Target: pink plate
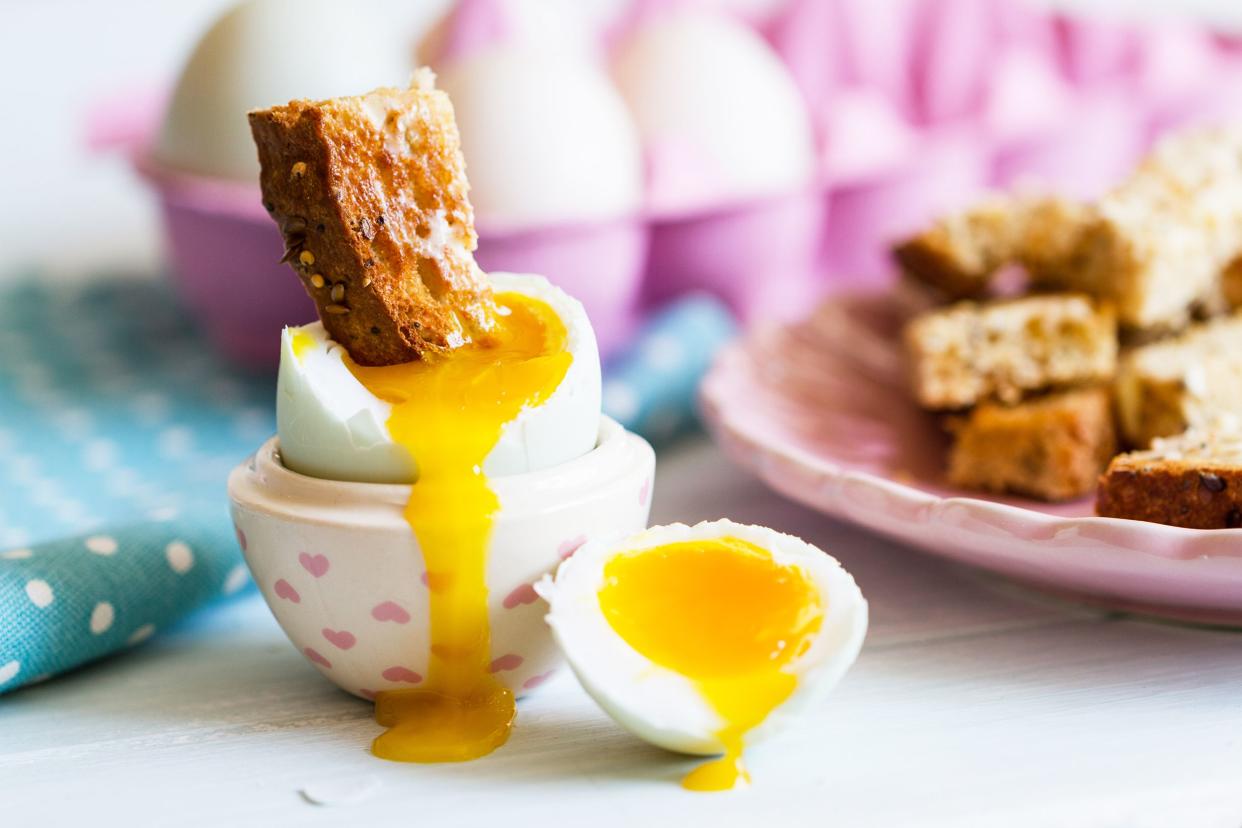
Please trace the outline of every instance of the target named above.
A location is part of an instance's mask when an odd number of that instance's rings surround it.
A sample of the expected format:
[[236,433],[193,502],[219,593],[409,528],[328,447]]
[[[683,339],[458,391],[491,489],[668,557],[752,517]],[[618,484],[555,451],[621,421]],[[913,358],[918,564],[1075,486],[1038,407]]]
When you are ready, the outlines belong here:
[[897,300],[873,294],[834,297],[803,323],[760,331],[722,353],[701,387],[703,409],[710,428],[727,453],[777,491],[829,515],[852,522],[934,554],[1006,575],[1047,589],[1115,607],[1203,623],[1242,625],[1242,530],[1193,530],[1094,516],[1092,500],[1054,505],[1012,498],[986,498],[950,488],[942,478],[944,440],[935,422],[912,404],[905,389],[899,334],[903,312]]

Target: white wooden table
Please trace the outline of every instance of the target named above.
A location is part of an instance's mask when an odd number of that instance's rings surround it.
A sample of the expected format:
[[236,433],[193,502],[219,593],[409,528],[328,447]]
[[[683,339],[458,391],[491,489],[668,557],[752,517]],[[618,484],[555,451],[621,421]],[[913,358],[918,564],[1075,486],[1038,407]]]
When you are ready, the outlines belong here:
[[[318,675],[289,645],[257,596],[208,614],[122,657],[0,700],[0,825],[182,826],[399,825],[685,825],[962,826],[1240,826],[1242,813],[1242,635],[1126,619],[1044,600],[1021,590],[900,548],[778,499],[730,465],[705,441],[662,453],[653,519],[694,521],[723,515],[793,531],[832,551],[855,574],[871,603],[873,626],[861,659],[822,711],[750,755],[755,785],[745,792],[708,795],[683,792],[676,782],[693,761],[651,748],[620,729],[564,673],[522,706],[510,744],[484,760],[463,765],[411,766],[375,760],[366,747],[377,731],[367,704],[341,693]],[[314,806],[301,795],[307,789],[339,804]]]

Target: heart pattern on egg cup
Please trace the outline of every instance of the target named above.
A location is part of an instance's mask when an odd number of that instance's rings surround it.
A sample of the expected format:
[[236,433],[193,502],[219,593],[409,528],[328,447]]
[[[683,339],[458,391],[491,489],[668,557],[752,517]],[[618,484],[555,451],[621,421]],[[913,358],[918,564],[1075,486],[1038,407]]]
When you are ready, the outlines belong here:
[[298,557],[299,562],[303,568],[315,578],[320,578],[327,573],[330,567],[330,563],[327,557],[322,554],[318,554],[312,555],[305,552],[301,552]]
[[301,597],[298,591],[286,580],[282,578],[275,582],[274,587],[274,592],[278,597],[296,604],[301,602]]
[[393,666],[386,669],[382,672],[382,677],[388,681],[415,684],[421,683],[423,678],[420,674],[404,666]]
[[[372,484],[338,483],[299,476],[282,467],[275,437],[233,471],[229,485],[235,526],[245,537],[245,559],[272,612],[295,647],[328,680],[361,699],[386,690],[426,687],[434,643],[427,622],[431,595],[451,584],[452,572],[426,572],[426,561],[405,517],[402,493],[374,488]],[[652,477],[654,454],[646,442],[604,419],[596,452],[552,471],[496,478],[493,482],[503,507],[496,516],[489,543],[486,577],[492,649],[482,668],[495,667],[495,680],[520,695],[528,694],[562,660],[543,617],[546,608],[532,586],[593,534],[626,535],[646,526],[647,512],[635,495]]]
[[372,617],[376,620],[382,622],[390,622],[403,625],[409,623],[411,619],[410,613],[394,601],[388,600],[376,605],[371,612]]
[[497,658],[492,661],[490,667],[490,672],[495,673],[506,671],[516,670],[524,663],[524,659],[519,655],[512,653],[508,653]]
[[328,669],[332,669],[332,663],[323,655],[313,648],[308,646],[303,649],[303,653],[305,657],[314,663]]
[[538,600],[538,596],[533,585],[529,583],[524,583],[512,590],[504,599],[503,603],[504,609],[513,609],[521,605],[530,604]]
[[357,637],[352,633],[345,630],[335,630],[328,628],[323,628],[322,633],[323,637],[340,650],[350,650],[357,642]]

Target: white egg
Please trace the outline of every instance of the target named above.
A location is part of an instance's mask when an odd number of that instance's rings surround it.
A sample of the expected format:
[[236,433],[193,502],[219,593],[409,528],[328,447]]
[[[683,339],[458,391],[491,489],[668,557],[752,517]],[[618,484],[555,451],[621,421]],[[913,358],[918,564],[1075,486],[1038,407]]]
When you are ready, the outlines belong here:
[[771,734],[805,710],[818,704],[852,665],[862,645],[868,622],[868,606],[852,577],[833,558],[801,540],[769,529],[722,520],[690,526],[680,524],[657,526],[624,540],[590,541],[561,566],[554,578],[545,578],[536,589],[551,605],[547,620],[560,647],[583,687],[610,716],[638,737],[668,750],[701,755],[720,753],[724,749],[719,735],[725,723],[694,680],[656,663],[635,649],[614,629],[601,606],[600,591],[605,585],[605,566],[619,554],[688,541],[733,537],[767,550],[776,564],[798,566],[817,592],[825,615],[807,650],[786,665],[786,670],[798,678],[794,691],[744,738],[747,746]]
[[258,180],[259,167],[246,116],[248,110],[282,104],[297,98],[317,99],[362,93],[379,86],[402,86],[408,82],[412,68],[402,38],[365,13],[363,4],[320,0],[247,0],[226,11],[199,40],[180,74],[153,152],[158,162],[191,173],[253,182]]
[[[319,322],[296,329],[284,329],[277,393],[277,423],[282,462],[298,473],[326,479],[384,483],[409,483],[417,479],[417,458],[392,440],[386,425],[392,405],[374,396],[357,380],[343,361],[344,348],[329,338]],[[503,427],[500,439],[482,465],[487,476],[518,474],[550,467],[586,454],[595,444],[601,412],[601,371],[594,331],[581,304],[539,275],[495,273],[489,275],[497,292],[517,292],[544,301],[559,315],[567,330],[566,348],[574,359],[557,389],[540,406],[528,408]],[[301,330],[311,337],[311,345],[294,352],[294,333]]]
[[655,16],[640,24],[619,43],[612,65],[613,76],[636,120],[648,157],[652,208],[669,211],[702,206],[708,202],[783,194],[811,185],[815,168],[813,129],[806,106],[792,77],[773,50],[752,29],[724,15],[686,10]]
[[551,223],[616,218],[637,212],[643,200],[643,159],[637,131],[623,101],[602,69],[567,51],[503,48],[477,53],[449,65],[440,72],[439,85],[452,99],[471,185],[471,199],[481,227],[523,227]]
[[591,59],[597,47],[589,8],[579,0],[456,0],[422,38],[417,51],[419,61],[441,73],[460,60],[484,51],[515,47],[529,48],[542,52],[570,52],[583,59]]

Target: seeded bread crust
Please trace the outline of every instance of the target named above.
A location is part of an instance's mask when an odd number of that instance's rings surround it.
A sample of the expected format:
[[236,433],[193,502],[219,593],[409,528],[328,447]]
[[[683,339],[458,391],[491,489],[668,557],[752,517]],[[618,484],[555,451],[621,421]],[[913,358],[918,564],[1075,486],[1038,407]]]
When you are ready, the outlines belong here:
[[1139,520],[1198,529],[1242,528],[1242,440],[1235,428],[1227,436],[1207,430],[1194,430],[1175,438],[1156,441],[1152,450],[1121,455],[1115,458],[1099,481],[1096,510],[1100,516]]
[[983,404],[949,426],[956,438],[949,454],[948,480],[955,486],[997,493],[1012,493],[1050,501],[1072,500],[1091,494],[1098,478],[1117,450],[1109,391],[1098,387],[1044,396],[1013,406]]
[[915,317],[906,328],[905,339],[916,402],[929,410],[954,410],[993,400],[1013,404],[1031,392],[1111,381],[1115,371],[1117,348],[1115,319],[1108,307],[1100,308],[1085,296],[1074,294],[1049,294],[987,303],[964,302]]
[[448,96],[434,88],[434,75],[422,69],[408,89],[383,88],[361,96],[314,102],[301,100],[248,114],[258,151],[264,204],[280,227],[286,246],[285,257],[314,301],[327,332],[362,365],[398,364],[454,348],[491,329],[491,290],[471,254],[477,244],[460,142]]

